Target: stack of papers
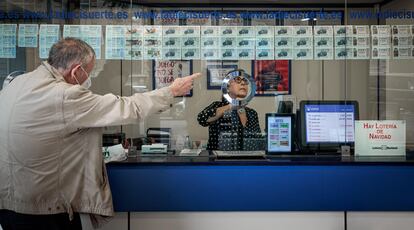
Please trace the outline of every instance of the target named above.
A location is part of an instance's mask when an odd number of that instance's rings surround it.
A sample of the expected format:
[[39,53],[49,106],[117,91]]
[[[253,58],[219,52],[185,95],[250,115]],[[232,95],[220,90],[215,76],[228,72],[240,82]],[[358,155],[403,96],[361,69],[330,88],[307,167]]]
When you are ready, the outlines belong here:
[[183,149],[179,154],[179,156],[197,156],[201,153],[202,149]]

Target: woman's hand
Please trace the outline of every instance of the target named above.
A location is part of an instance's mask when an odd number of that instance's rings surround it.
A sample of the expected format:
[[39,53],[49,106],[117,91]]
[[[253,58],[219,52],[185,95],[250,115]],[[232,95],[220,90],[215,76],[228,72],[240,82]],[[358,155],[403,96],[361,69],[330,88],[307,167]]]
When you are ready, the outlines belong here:
[[225,113],[227,111],[231,110],[232,108],[231,104],[229,104],[224,106],[216,108],[216,113],[214,117],[210,117],[207,121],[208,122],[213,122],[221,118]]
[[228,111],[232,110],[232,106],[231,104],[227,104],[227,105],[220,107],[216,109],[216,116],[219,116],[219,118],[223,117],[224,113],[227,111]]

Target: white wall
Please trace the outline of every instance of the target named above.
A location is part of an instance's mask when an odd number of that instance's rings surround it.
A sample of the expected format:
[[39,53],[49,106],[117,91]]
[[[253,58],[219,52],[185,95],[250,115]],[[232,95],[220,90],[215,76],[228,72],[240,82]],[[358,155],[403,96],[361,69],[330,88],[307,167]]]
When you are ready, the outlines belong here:
[[[344,212],[151,212],[149,213],[131,213],[130,225],[130,229],[135,230],[212,230],[248,230],[252,229],[269,230],[282,230],[286,229],[293,230],[344,230]],[[347,212],[347,229],[350,230],[412,230],[414,225],[414,212]],[[127,213],[116,213],[116,217],[103,226],[102,230],[111,230],[113,229],[126,230],[128,226],[127,217]],[[84,230],[93,230],[88,219],[84,223]]]
[[414,225],[414,212],[352,212],[348,214],[348,230],[389,230],[393,229],[398,230],[412,230]]

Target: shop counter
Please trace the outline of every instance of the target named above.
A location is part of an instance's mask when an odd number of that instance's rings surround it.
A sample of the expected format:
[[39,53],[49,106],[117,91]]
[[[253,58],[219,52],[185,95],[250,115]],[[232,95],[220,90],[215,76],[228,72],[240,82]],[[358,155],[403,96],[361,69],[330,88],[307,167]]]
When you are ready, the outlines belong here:
[[311,156],[298,155],[292,156],[269,156],[264,159],[232,160],[220,160],[208,154],[195,157],[181,157],[172,155],[160,156],[141,156],[130,158],[122,162],[114,162],[106,164],[116,212],[173,211],[414,211],[414,158],[409,154],[405,157],[344,157],[331,155]]

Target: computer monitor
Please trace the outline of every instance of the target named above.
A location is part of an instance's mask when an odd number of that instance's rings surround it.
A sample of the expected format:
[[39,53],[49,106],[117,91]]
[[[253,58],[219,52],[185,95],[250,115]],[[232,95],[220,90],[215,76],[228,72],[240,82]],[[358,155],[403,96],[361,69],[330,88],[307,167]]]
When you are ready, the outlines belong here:
[[335,152],[339,150],[341,145],[348,145],[352,147],[354,146],[355,136],[355,122],[359,117],[359,109],[357,101],[301,101],[300,106],[300,136],[302,149],[306,150],[326,152]]

